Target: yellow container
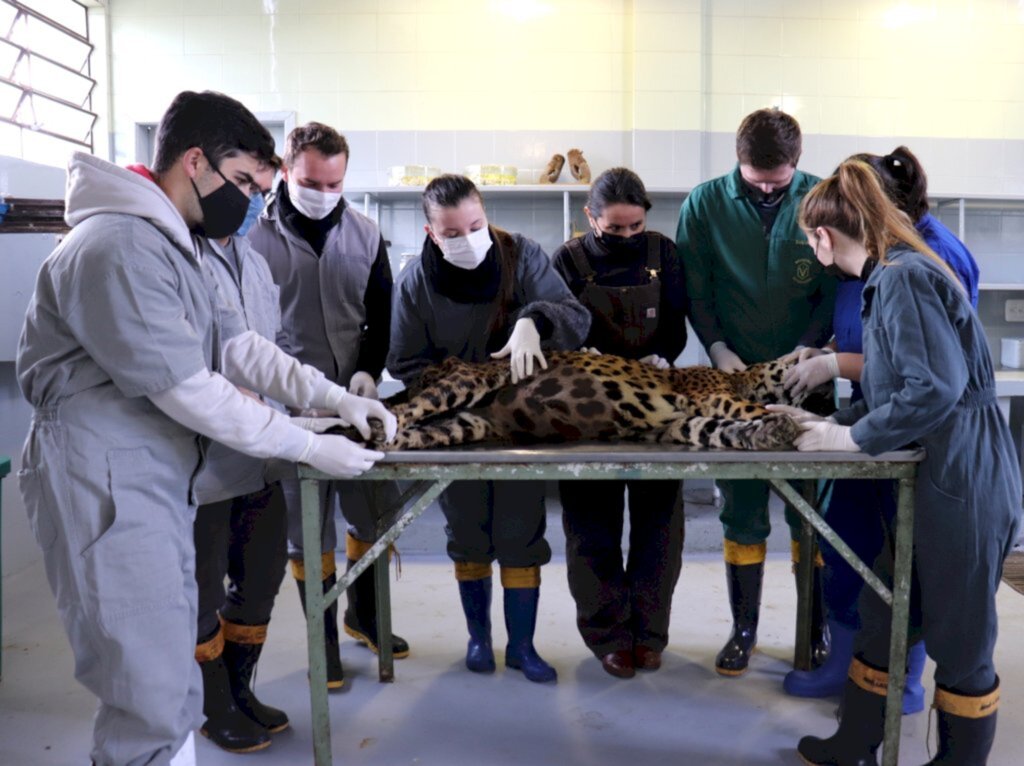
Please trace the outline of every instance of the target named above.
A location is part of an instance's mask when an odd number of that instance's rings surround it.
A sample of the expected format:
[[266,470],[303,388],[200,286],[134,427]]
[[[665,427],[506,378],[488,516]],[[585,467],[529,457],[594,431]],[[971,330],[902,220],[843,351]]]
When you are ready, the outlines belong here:
[[492,164],[476,164],[465,167],[465,175],[478,185],[516,185],[518,173],[516,166]]

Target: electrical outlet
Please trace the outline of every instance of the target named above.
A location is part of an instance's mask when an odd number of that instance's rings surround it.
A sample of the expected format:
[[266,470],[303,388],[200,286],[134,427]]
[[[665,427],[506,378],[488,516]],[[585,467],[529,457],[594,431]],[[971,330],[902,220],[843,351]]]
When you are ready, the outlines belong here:
[[1024,300],[1020,299],[1007,299],[1005,303],[1005,321],[1010,322],[1024,322]]

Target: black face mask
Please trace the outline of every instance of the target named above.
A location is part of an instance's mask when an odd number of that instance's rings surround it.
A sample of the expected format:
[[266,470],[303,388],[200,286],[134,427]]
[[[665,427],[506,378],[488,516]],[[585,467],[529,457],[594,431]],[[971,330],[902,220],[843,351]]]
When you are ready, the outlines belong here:
[[610,251],[634,253],[639,251],[645,246],[646,240],[646,232],[640,232],[631,236],[616,235],[605,232],[595,231],[595,233],[598,241]]
[[762,192],[760,188],[748,182],[744,179],[743,182],[747,190],[748,195],[754,203],[763,207],[773,207],[779,204],[786,194],[790,185],[776,187],[772,192],[768,193]]
[[240,227],[245,219],[250,203],[249,197],[225,177],[217,167],[210,163],[215,172],[224,180],[224,184],[204,197],[200,195],[193,179],[192,184],[200,204],[204,219],[196,228],[196,233],[211,239],[220,239],[234,234]]

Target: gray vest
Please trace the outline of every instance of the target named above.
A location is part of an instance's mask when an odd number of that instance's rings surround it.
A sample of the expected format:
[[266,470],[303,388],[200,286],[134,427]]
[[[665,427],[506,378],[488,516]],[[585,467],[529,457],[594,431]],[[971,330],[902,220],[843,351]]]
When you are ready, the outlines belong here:
[[278,342],[281,348],[304,363],[314,366],[339,385],[347,386],[356,368],[362,327],[366,320],[364,300],[371,270],[379,250],[380,234],[376,224],[347,205],[338,224],[329,232],[322,255],[318,257],[306,241],[286,227],[279,217],[279,205],[272,203],[250,231],[248,237],[254,249],[265,257],[280,292],[282,327]]

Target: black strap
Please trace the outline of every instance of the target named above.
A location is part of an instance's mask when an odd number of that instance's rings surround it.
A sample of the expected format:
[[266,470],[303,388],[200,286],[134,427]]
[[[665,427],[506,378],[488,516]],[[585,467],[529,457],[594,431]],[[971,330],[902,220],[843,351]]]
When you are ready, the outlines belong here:
[[582,241],[584,237],[574,237],[565,243],[574,265],[581,278],[588,282],[593,282],[596,276],[596,273],[590,264]]

